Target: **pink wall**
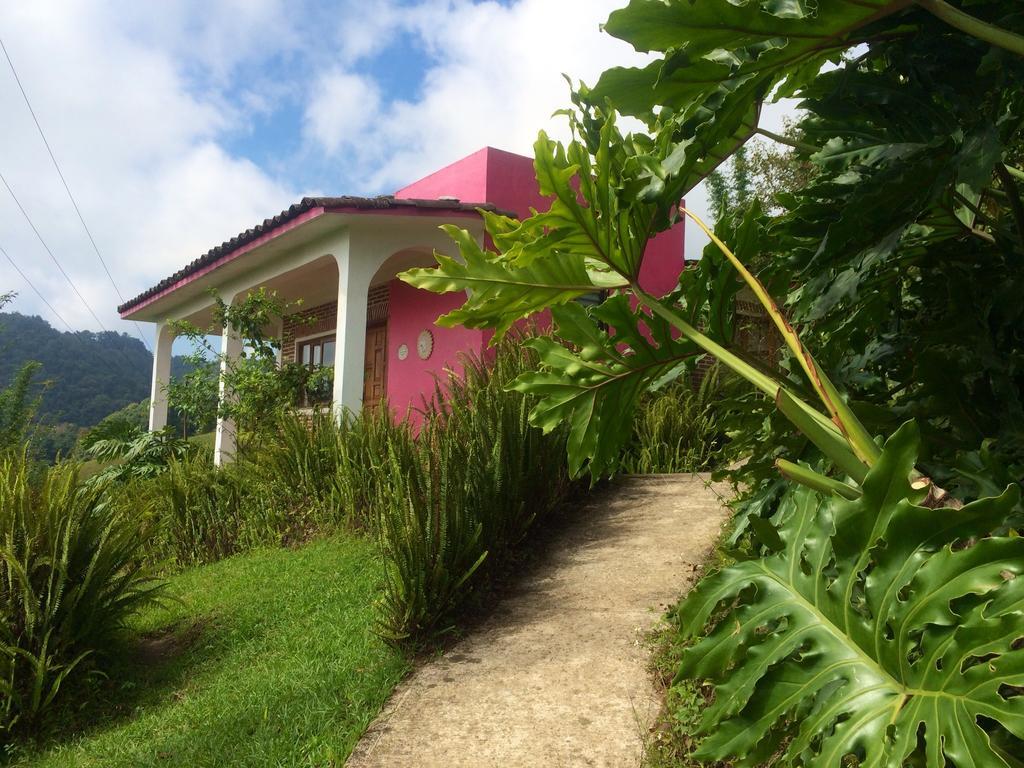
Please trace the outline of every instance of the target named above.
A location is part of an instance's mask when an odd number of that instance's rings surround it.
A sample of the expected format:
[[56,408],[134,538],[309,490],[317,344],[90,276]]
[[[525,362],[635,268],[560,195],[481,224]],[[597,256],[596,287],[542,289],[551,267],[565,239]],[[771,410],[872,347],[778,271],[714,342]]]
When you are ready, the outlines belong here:
[[[414,288],[396,279],[390,282],[387,345],[387,386],[389,402],[396,415],[403,416],[409,407],[417,408],[421,405],[423,395],[433,392],[434,376],[441,376],[448,367],[458,369],[459,353],[472,352],[481,353],[484,343],[483,331],[466,329],[462,327],[448,328],[435,325],[436,318],[460,306],[465,300],[464,294],[436,294]],[[428,360],[421,360],[417,352],[417,340],[422,330],[429,330],[433,335],[433,350]],[[408,345],[409,353],[405,360],[398,360],[398,347],[403,344]],[[419,421],[415,414],[412,421]]]
[[671,229],[659,234],[649,242],[639,276],[639,283],[643,289],[657,296],[663,296],[675,289],[684,266],[684,220],[682,220]]
[[[419,406],[423,394],[433,388],[433,375],[442,373],[446,366],[457,366],[459,351],[485,352],[491,332],[436,327],[434,322],[438,316],[461,305],[463,294],[439,295],[417,289],[395,280],[390,283],[390,314],[388,332],[388,398],[396,414],[404,414],[409,405]],[[487,147],[397,191],[395,197],[429,199],[452,197],[468,203],[488,203],[522,217],[528,216],[530,207],[545,211],[550,204],[538,192],[531,158]],[[683,227],[682,222],[671,230],[660,234],[649,243],[639,282],[647,290],[659,296],[674,290],[683,266]],[[434,351],[427,361],[420,360],[416,351],[416,338],[426,328],[434,334]],[[397,349],[403,343],[409,346],[409,354],[405,361],[398,361]],[[544,313],[535,320],[544,327],[550,322],[550,314]]]
[[468,156],[397,191],[394,196],[401,198],[435,199],[447,196],[469,203],[489,203],[504,211],[515,213],[521,218],[528,217],[530,206],[545,211],[550,203],[538,193],[532,159],[488,146]]
[[484,148],[413,183],[397,191],[394,197],[408,199],[438,199],[442,197],[453,197],[468,203],[478,203],[487,202],[487,161],[490,148]]

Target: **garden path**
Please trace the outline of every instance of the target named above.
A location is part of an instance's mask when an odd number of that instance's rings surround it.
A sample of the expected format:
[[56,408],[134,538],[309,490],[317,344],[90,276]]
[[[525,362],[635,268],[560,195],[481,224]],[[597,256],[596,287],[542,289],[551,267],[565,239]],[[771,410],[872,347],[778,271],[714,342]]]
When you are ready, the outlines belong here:
[[625,478],[591,496],[583,508],[545,542],[538,561],[485,621],[441,656],[420,666],[394,693],[384,711],[362,739],[347,764],[351,768],[490,768],[605,766],[619,768],[639,766],[645,737],[657,714],[659,699],[647,667],[650,652],[642,638],[692,580],[694,570],[715,542],[727,514],[718,495],[725,488],[711,486],[704,474]]

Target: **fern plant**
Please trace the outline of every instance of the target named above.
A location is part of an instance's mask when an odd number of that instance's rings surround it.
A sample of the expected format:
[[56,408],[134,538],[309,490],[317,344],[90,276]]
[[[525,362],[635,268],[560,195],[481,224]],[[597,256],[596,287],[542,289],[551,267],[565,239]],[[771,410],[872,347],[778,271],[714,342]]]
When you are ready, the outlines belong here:
[[153,531],[135,515],[115,510],[96,488],[85,487],[78,481],[78,465],[67,463],[48,469],[37,483],[33,482],[24,453],[0,457],[0,693],[0,741],[16,726],[31,727],[56,698],[67,678],[81,669],[86,662],[108,649],[110,642],[133,612],[158,598],[161,588],[145,558]]
[[408,428],[393,431],[387,442],[386,461],[375,474],[372,520],[390,567],[379,621],[381,633],[392,640],[420,639],[448,628],[455,613],[484,591],[488,577],[508,567],[516,549],[536,520],[549,516],[570,488],[565,458],[565,432],[559,429],[548,434],[530,424],[531,398],[507,389],[513,380],[536,361],[531,351],[515,341],[500,345],[492,359],[464,356],[461,369],[438,380],[433,398],[423,404],[423,423],[416,437]]
[[619,471],[638,474],[657,474],[701,471],[712,468],[720,456],[725,439],[723,421],[718,409],[721,392],[719,369],[715,366],[709,370],[695,388],[685,377],[641,400],[634,419],[632,441],[626,446],[619,464]]

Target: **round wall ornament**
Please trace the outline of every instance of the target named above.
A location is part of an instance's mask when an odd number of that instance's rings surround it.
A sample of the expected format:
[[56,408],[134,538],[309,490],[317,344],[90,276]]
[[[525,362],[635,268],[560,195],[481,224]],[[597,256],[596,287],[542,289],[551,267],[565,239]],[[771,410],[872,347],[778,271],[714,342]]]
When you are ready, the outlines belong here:
[[399,360],[406,360],[409,353],[409,349],[408,345],[403,343],[398,347],[397,352],[397,356]]
[[433,350],[433,333],[429,330],[423,330],[419,335],[417,341],[417,352],[421,360],[425,360],[429,358]]

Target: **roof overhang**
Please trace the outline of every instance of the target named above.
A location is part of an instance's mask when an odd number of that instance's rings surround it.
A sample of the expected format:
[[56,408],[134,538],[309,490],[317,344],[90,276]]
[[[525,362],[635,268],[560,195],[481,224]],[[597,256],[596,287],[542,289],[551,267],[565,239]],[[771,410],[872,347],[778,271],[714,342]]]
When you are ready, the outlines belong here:
[[122,319],[158,321],[174,314],[175,308],[201,300],[209,290],[298,248],[313,243],[359,221],[378,226],[385,224],[378,217],[388,217],[388,225],[398,225],[400,220],[412,222],[426,218],[437,220],[479,219],[478,209],[496,211],[493,205],[462,203],[456,200],[411,200],[388,197],[374,198],[307,198],[278,215],[216,247],[148,290],[118,307]]

